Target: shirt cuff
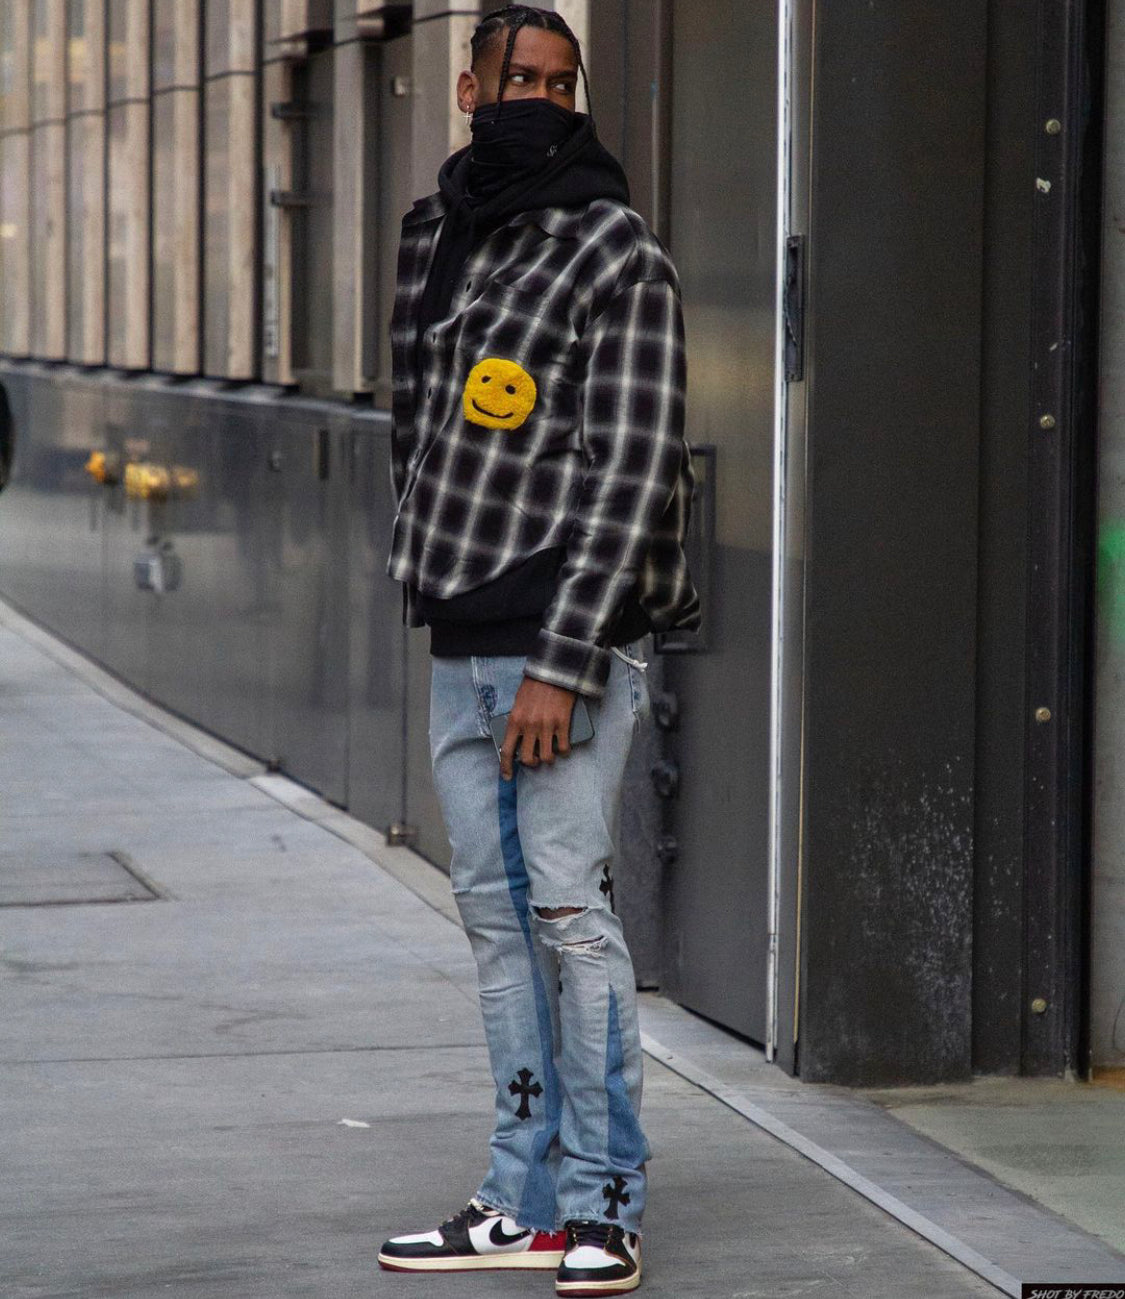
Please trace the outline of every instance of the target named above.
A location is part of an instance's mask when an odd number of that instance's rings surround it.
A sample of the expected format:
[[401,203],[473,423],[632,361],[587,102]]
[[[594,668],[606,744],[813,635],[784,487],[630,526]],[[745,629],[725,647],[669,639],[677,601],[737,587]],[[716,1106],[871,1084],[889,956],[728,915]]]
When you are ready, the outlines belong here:
[[562,635],[541,627],[535,649],[528,657],[524,670],[525,675],[599,700],[604,693],[610,670],[612,655],[609,649]]

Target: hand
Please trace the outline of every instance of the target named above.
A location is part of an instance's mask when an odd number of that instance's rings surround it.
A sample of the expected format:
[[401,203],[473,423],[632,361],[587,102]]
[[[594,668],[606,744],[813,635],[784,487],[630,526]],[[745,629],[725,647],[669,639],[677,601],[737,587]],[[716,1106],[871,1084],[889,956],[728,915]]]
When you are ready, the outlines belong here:
[[501,770],[504,780],[513,778],[513,757],[516,746],[520,743],[522,764],[529,767],[537,767],[540,761],[553,765],[555,754],[552,739],[557,739],[559,756],[570,756],[569,729],[576,692],[525,676],[517,691],[501,748]]

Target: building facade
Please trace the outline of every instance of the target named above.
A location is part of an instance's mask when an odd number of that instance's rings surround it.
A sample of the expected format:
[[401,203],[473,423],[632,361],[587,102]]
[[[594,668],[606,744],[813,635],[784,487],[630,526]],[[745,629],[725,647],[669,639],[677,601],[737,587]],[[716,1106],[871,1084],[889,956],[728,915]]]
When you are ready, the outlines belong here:
[[[670,248],[681,274],[689,339],[689,435],[699,480],[688,547],[705,609],[700,633],[652,639],[654,722],[632,756],[620,894],[642,981],[762,1046],[778,1066],[807,1080],[879,1085],[1011,1073],[1074,1075],[1125,1067],[1125,827],[1116,766],[1125,750],[1125,556],[1119,388],[1125,29],[1115,0],[876,5],[850,0],[554,0],[586,44],[598,130],[627,166],[635,204]],[[383,572],[391,522],[388,329],[400,215],[434,187],[439,162],[469,139],[451,92],[481,6],[440,0],[6,0],[0,7],[0,464],[0,594],[145,692],[444,864],[449,850],[429,778],[426,634],[402,628],[400,592]]]

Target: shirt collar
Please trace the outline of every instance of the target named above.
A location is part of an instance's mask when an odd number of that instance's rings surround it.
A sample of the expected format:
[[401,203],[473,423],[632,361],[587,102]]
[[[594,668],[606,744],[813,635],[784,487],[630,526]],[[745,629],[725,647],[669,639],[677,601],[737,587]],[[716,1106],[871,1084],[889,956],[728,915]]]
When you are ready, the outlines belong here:
[[[503,228],[527,224],[535,224],[552,236],[563,238],[576,238],[585,213],[584,208],[553,208],[532,209],[514,215],[505,223]],[[447,213],[447,205],[441,193],[437,192],[416,202],[404,221],[404,226],[415,226],[439,220]]]
[[446,206],[441,194],[438,192],[426,197],[415,201],[411,211],[406,214],[403,222],[404,226],[411,226],[439,219],[445,215]]

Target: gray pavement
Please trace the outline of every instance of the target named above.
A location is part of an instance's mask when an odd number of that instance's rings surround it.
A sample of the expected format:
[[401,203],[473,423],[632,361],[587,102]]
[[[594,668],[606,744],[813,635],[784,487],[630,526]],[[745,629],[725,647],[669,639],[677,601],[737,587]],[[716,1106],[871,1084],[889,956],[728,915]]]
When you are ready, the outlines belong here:
[[[551,1295],[550,1276],[405,1277],[379,1272],[374,1255],[386,1234],[428,1227],[461,1205],[477,1184],[489,1128],[491,1091],[468,949],[433,870],[401,850],[378,852],[375,835],[239,755],[146,704],[9,614],[0,619],[0,1084],[0,1299],[197,1297]],[[655,1296],[783,1297],[814,1292],[871,1299],[915,1293],[938,1299],[999,1293],[991,1284],[749,1116],[709,1075],[699,1087],[675,1053],[653,1040],[646,1068],[645,1122],[654,1148],[643,1292]],[[762,1065],[758,1100],[781,1088],[794,1118],[809,1091]],[[691,1018],[657,999],[646,1007],[647,1028],[670,1037]],[[705,1038],[704,1056],[716,1075],[742,1066]]]
[[[966,1083],[870,1090],[860,1093],[887,1109],[903,1123],[953,1151],[1108,1243],[1119,1253],[1125,1250],[1125,1092],[1114,1088],[1052,1078],[978,1077]],[[1112,1275],[1125,1280],[1125,1260]]]

